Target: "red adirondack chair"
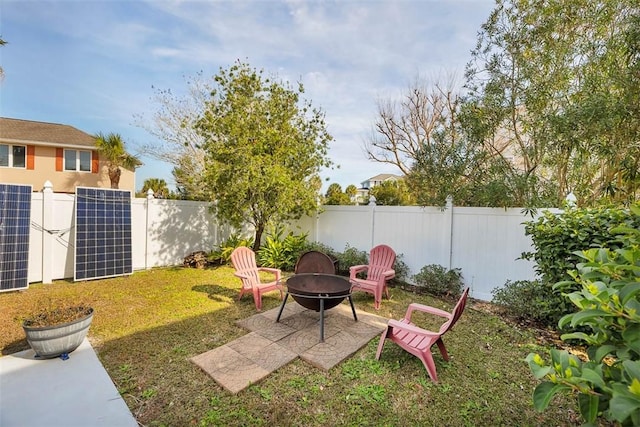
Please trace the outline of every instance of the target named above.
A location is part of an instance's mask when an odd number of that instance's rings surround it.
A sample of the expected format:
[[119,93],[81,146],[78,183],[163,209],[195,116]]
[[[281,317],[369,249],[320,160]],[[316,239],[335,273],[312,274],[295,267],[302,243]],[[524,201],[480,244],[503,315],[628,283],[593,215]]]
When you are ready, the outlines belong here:
[[[465,307],[468,294],[470,288],[466,288],[451,313],[436,308],[414,303],[410,304],[404,318],[398,321],[394,320],[390,320],[386,329],[381,336],[376,355],[376,359],[379,360],[386,338],[397,344],[403,349],[419,358],[422,362],[432,380],[437,383],[438,382],[435,364],[431,351],[431,347],[436,343],[445,361],[449,361],[449,357],[442,339],[442,336],[453,327],[461,315]],[[423,329],[411,322],[411,315],[414,310],[416,310],[446,318],[447,320],[440,328],[438,332],[434,332]]]
[[[374,306],[377,311],[380,307],[383,292],[389,300],[389,294],[386,282],[396,276],[393,267],[396,257],[396,255],[392,248],[386,245],[378,245],[371,250],[369,257],[369,265],[358,265],[350,267],[350,281],[352,285],[352,291],[357,290],[363,291],[374,295]],[[366,272],[366,278],[359,278],[357,273]]]
[[[267,292],[278,290],[280,291],[280,300],[283,296],[283,291],[280,284],[281,276],[281,270],[276,268],[258,267],[256,263],[255,253],[248,247],[241,246],[235,249],[231,255],[231,262],[236,271],[234,275],[241,279],[242,285],[238,300],[246,293],[252,293],[257,310],[260,311],[262,307],[262,295]],[[260,278],[260,272],[267,272],[274,275],[274,281],[262,282]]]

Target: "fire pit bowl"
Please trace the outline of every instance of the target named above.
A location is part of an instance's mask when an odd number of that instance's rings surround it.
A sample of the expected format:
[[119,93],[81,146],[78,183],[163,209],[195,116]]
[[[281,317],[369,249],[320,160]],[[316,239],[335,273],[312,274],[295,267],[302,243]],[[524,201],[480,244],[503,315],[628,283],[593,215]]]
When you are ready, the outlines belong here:
[[328,274],[314,273],[295,274],[286,281],[288,293],[292,296],[297,303],[310,310],[320,311],[320,301],[324,299],[324,310],[330,309],[341,303],[344,299],[350,295],[350,290],[351,284],[345,277]]
[[346,277],[338,276],[332,274],[314,273],[300,273],[291,277],[286,281],[287,289],[285,297],[281,306],[275,322],[279,322],[288,297],[290,294],[298,304],[308,309],[320,312],[320,342],[324,342],[324,311],[333,308],[342,302],[344,298],[348,298],[354,319],[357,322],[357,317],[351,294],[351,285],[349,281]]

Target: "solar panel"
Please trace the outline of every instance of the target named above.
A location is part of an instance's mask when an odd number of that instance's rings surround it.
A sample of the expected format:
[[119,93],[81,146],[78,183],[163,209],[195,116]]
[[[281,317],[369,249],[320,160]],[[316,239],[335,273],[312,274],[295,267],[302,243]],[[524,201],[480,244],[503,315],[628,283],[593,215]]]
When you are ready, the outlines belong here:
[[0,184],[0,292],[28,288],[28,274],[29,240],[31,212],[31,200],[32,186],[8,184]]
[[132,273],[131,222],[131,192],[127,190],[115,190],[109,189],[76,187],[76,217],[75,260],[74,281],[118,276]]

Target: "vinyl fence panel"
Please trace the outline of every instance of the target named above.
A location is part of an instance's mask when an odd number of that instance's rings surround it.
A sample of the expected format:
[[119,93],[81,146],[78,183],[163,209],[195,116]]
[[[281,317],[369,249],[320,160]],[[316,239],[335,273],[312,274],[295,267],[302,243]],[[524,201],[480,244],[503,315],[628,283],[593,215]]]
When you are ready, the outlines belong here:
[[536,278],[535,263],[519,259],[521,253],[532,250],[531,240],[524,232],[524,221],[531,219],[523,214],[521,209],[455,207],[450,204],[444,209],[433,207],[380,206],[324,206],[314,221],[303,220],[296,224],[304,229],[303,223],[312,226],[309,237],[316,236],[316,240],[327,245],[340,253],[347,245],[368,252],[375,245],[386,244],[392,247],[409,269],[408,281],[425,266],[435,264],[451,269],[460,269],[466,285],[470,287],[472,297],[484,300],[492,300],[492,289],[503,286],[508,280],[532,280]]
[[[320,242],[341,253],[347,246],[368,252],[374,245],[387,244],[393,248],[409,269],[408,281],[425,266],[435,264],[450,268],[459,268],[474,298],[490,300],[494,288],[503,286],[506,281],[531,280],[535,278],[535,263],[518,259],[521,253],[532,249],[531,239],[524,234],[524,221],[531,219],[516,209],[455,207],[451,203],[444,209],[433,207],[373,206],[323,206],[316,215],[303,218],[288,225],[288,229],[297,234],[307,233],[309,240]],[[196,251],[211,251],[229,237],[233,230],[222,225],[211,212],[209,202],[150,199],[134,198],[131,205],[132,223],[132,258],[134,270],[181,264],[185,256]],[[32,206],[29,263],[29,282],[49,283],[53,280],[74,277],[75,195],[49,192],[45,191],[32,194]],[[245,237],[253,232],[249,227],[238,232]]]

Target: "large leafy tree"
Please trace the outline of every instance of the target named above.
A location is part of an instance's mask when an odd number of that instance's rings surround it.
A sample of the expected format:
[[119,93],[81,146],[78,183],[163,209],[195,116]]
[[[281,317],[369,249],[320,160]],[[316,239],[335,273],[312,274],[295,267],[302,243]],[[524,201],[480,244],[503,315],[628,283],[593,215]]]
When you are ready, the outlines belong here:
[[568,192],[573,191],[583,206],[603,201],[625,202],[637,198],[640,118],[634,111],[640,100],[637,89],[637,75],[633,71],[633,61],[637,60],[637,34],[637,17],[640,11],[636,0],[512,0],[498,0],[494,10],[479,32],[478,42],[467,70],[468,85],[470,96],[465,107],[465,127],[470,137],[479,142],[496,158],[501,159],[501,167],[509,179],[504,182],[510,185],[514,200],[528,206],[560,205]]
[[227,69],[222,69],[214,78],[215,84],[203,115],[196,125],[197,132],[204,141],[202,147],[205,153],[205,185],[214,201],[214,208],[221,218],[238,227],[249,223],[255,228],[254,251],[259,249],[262,236],[267,226],[272,223],[297,218],[317,208],[317,197],[320,189],[319,170],[332,164],[327,155],[330,136],[326,129],[323,112],[313,107],[310,102],[301,100],[304,89],[300,83],[295,89],[282,82],[264,75],[264,71],[253,69],[247,63],[238,62]]
[[327,189],[324,199],[324,204],[329,205],[351,205],[352,203],[351,199],[348,194],[342,191],[340,184],[336,183],[331,183]]
[[404,180],[400,180],[396,181],[392,180],[387,180],[373,187],[370,191],[370,195],[375,197],[377,205],[388,206],[404,206],[413,204],[413,197],[409,192],[406,184]]
[[99,133],[95,136],[96,140],[96,145],[99,151],[106,159],[111,186],[112,189],[118,189],[121,175],[121,168],[132,170],[143,164],[137,157],[127,152],[125,148],[125,144],[121,136],[116,133],[110,133],[106,135],[102,133]]

